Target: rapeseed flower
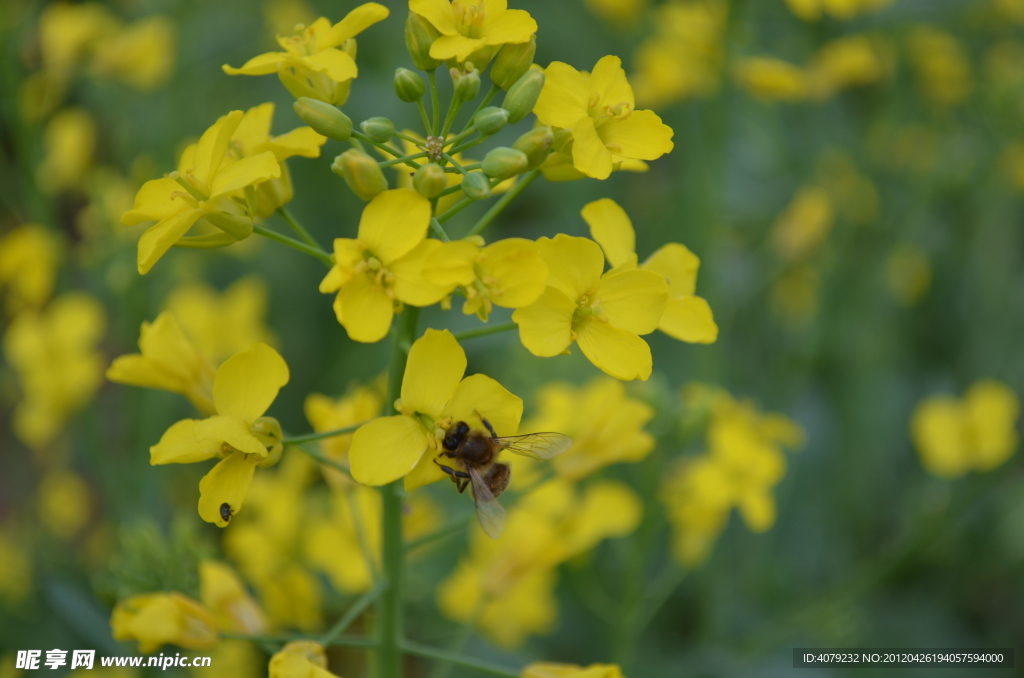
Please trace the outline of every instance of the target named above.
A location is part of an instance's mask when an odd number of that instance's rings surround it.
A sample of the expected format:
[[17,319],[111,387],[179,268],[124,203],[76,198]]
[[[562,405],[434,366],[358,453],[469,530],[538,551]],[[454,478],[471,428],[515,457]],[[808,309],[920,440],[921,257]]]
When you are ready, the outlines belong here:
[[218,456],[222,459],[200,482],[199,514],[204,520],[222,527],[227,526],[233,515],[241,510],[257,465],[268,466],[278,462],[281,452],[281,427],[275,419],[263,416],[289,377],[288,367],[278,353],[265,344],[257,343],[250,349],[237,354],[220,366],[214,379],[213,396],[216,414],[204,420],[184,419],[169,428],[158,443],[149,449],[151,464],[188,463],[203,461]]
[[521,342],[530,352],[541,357],[550,357],[565,353],[573,342],[577,342],[585,356],[595,365],[610,375],[623,380],[648,379],[652,370],[652,358],[649,346],[640,336],[657,330],[669,298],[669,286],[661,275],[645,270],[613,270],[602,275],[604,260],[600,246],[591,240],[559,234],[554,239],[542,238],[538,241],[541,254],[548,266],[549,273],[546,290],[534,304],[516,310],[511,318],[519,325]]
[[431,43],[429,54],[432,58],[442,60],[454,59],[459,62],[471,60],[482,67],[501,45],[528,43],[538,29],[536,21],[524,10],[508,9],[506,0],[409,0],[410,11],[425,18],[441,35]]
[[559,150],[571,158],[574,168],[591,178],[604,179],[625,160],[654,160],[671,151],[673,131],[651,110],[635,110],[634,96],[618,57],[606,56],[599,60],[590,75],[562,62],[552,62],[545,71],[545,84],[533,112],[542,124],[571,131],[571,145],[563,143]]
[[62,110],[53,116],[47,123],[43,133],[44,156],[36,172],[37,183],[47,193],[51,194],[66,190],[82,188],[87,179],[88,173],[92,168],[96,149],[98,132],[95,120],[85,109],[76,107]]
[[147,654],[154,652],[165,644],[174,644],[187,649],[203,650],[215,647],[218,641],[217,625],[213,615],[202,604],[177,592],[165,593],[153,593],[134,596],[118,602],[112,613],[110,623],[114,639],[120,641],[138,641],[140,653]]
[[232,568],[225,563],[209,560],[204,560],[199,563],[200,597],[203,604],[213,614],[219,629],[238,633],[259,635],[266,632],[268,625],[265,615]]
[[820,186],[810,185],[800,189],[786,208],[777,218],[772,229],[772,246],[781,259],[790,263],[804,260],[819,248],[833,227],[835,216],[835,208],[828,192]]
[[[669,242],[653,253],[639,268],[661,275],[669,285],[669,298],[658,328],[673,338],[692,343],[712,343],[717,340],[718,329],[707,301],[695,295],[696,280],[700,262],[698,257],[682,244]],[[638,268],[635,250],[635,233],[629,217],[619,205],[609,198],[587,204],[581,214],[590,227],[591,237],[600,244],[610,264],[617,271]]]
[[880,9],[890,4],[894,0],[786,0],[787,5],[794,15],[805,21],[819,21],[825,13],[839,20],[849,20],[860,14]]
[[318,643],[311,641],[295,641],[287,644],[278,652],[271,657],[269,665],[269,678],[339,678],[327,669],[327,658],[323,647]]
[[51,297],[54,289],[60,257],[60,242],[46,227],[39,224],[27,223],[13,229],[0,238],[0,287],[5,297],[4,309],[10,314],[14,314],[26,307],[39,308]]
[[768,57],[748,57],[741,60],[735,70],[736,77],[743,86],[754,95],[762,99],[781,101],[802,101],[810,95],[810,83],[808,73],[802,68],[776,58]]
[[[330,431],[366,422],[381,415],[383,408],[383,398],[376,389],[368,387],[355,387],[340,399],[333,399],[323,394],[313,393],[306,397],[304,404],[304,412],[315,432]],[[339,463],[347,464],[352,434],[329,437],[319,442],[320,448],[325,457]],[[338,488],[352,484],[349,476],[327,465],[321,465],[326,481],[333,487]]]
[[166,15],[152,15],[118,28],[112,35],[96,42],[91,67],[92,74],[101,77],[115,78],[143,91],[151,91],[165,84],[173,71],[177,48],[174,21]]
[[592,664],[586,667],[573,664],[552,663],[544,662],[535,662],[525,667],[521,674],[521,678],[624,678],[621,669],[618,665],[600,664]]

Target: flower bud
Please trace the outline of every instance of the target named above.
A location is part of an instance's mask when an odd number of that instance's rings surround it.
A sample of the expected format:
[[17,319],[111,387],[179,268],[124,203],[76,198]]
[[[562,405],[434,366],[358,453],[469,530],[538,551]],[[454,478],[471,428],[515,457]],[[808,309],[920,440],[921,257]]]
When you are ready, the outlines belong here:
[[483,172],[475,171],[464,176],[461,186],[464,194],[471,199],[476,200],[482,200],[491,196],[491,186],[488,178]]
[[534,34],[529,42],[518,44],[509,44],[503,47],[492,67],[490,73],[490,78],[494,84],[507,91],[528,71],[533,62],[536,50],[536,38]]
[[544,85],[545,77],[543,70],[538,67],[531,67],[507,92],[503,102],[502,107],[509,112],[509,123],[514,124],[519,122],[531,112],[536,104]]
[[554,135],[550,127],[539,126],[519,137],[513,144],[513,148],[523,152],[528,158],[528,169],[534,169],[542,163],[552,146]]
[[335,158],[331,168],[334,173],[343,178],[351,190],[362,200],[368,201],[388,188],[387,181],[377,162],[371,157],[365,153],[356,149],[350,149]]
[[250,431],[266,448],[268,452],[266,457],[257,462],[257,466],[261,468],[268,468],[275,465],[280,461],[283,451],[283,433],[279,422],[274,417],[259,417],[252,425]]
[[504,128],[508,121],[509,112],[499,107],[491,106],[482,109],[474,115],[473,122],[477,130],[482,134],[489,136],[495,134],[499,131]]
[[427,198],[433,198],[443,191],[447,186],[447,175],[441,166],[432,162],[427,162],[420,167],[413,176],[413,186],[420,194]]
[[505,147],[497,147],[488,152],[482,162],[482,171],[488,176],[500,179],[506,179],[526,171],[529,164],[529,159],[525,153],[517,149]]
[[373,117],[361,122],[360,127],[363,133],[372,140],[378,143],[387,143],[394,135],[395,130],[394,123],[388,119],[383,117]]
[[350,138],[352,129],[352,121],[340,110],[334,106],[319,100],[306,97],[301,97],[295,101],[293,107],[298,116],[310,127],[319,134],[338,141],[346,141]]
[[480,77],[479,72],[470,62],[466,62],[462,68],[453,68],[449,70],[453,81],[455,95],[461,102],[470,101],[476,98],[479,92],[480,86]]
[[430,57],[429,53],[431,45],[440,35],[429,21],[417,14],[410,12],[407,19],[405,29],[405,38],[407,49],[416,68],[426,71],[432,71],[440,65],[441,61]]
[[408,69],[400,67],[396,70],[393,85],[398,98],[404,102],[411,103],[419,100],[425,95],[425,84],[421,76],[417,73]]

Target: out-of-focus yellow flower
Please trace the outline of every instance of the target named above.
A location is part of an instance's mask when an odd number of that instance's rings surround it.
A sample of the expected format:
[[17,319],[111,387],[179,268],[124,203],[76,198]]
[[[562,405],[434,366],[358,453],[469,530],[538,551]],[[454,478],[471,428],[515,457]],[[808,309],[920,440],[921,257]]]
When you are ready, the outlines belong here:
[[1019,23],[1024,23],[1024,0],[992,0],[992,5],[1001,16]]
[[547,358],[566,353],[573,342],[577,342],[585,356],[595,365],[610,375],[623,380],[648,379],[652,370],[652,358],[649,346],[641,337],[657,329],[669,298],[669,287],[662,276],[647,270],[613,270],[603,274],[604,258],[600,246],[589,239],[558,234],[554,239],[542,238],[537,242],[549,271],[547,287],[535,304],[515,310],[511,319],[518,324],[522,343],[534,355]]
[[1024,43],[1014,40],[1000,40],[991,46],[985,57],[985,66],[986,74],[999,91],[1012,93],[1024,88],[1024,71],[1019,67],[1024,61]]
[[654,18],[655,34],[640,44],[635,56],[636,72],[632,78],[638,103],[649,106],[657,106],[693,97],[707,96],[717,90],[723,57],[722,45],[727,23],[728,4],[720,0],[700,0],[692,1],[670,0],[657,8]]
[[268,292],[266,282],[255,274],[238,279],[220,293],[201,281],[189,281],[175,288],[167,298],[166,307],[201,355],[216,364],[259,341],[270,344],[274,343],[271,331],[265,324]]
[[262,75],[277,73],[282,83],[295,97],[309,97],[337,105],[343,105],[349,93],[350,81],[359,75],[354,56],[356,49],[354,38],[364,30],[388,17],[390,11],[380,3],[370,2],[356,7],[333,27],[327,18],[321,17],[308,26],[296,26],[296,34],[290,37],[278,37],[278,42],[285,51],[265,53],[252,58],[239,68],[223,65],[223,71],[230,75]]
[[266,151],[273,153],[281,168],[281,176],[256,185],[257,216],[267,218],[278,209],[292,200],[294,192],[289,172],[284,160],[296,156],[318,158],[326,138],[308,127],[301,127],[273,138],[270,132],[274,111],[274,103],[265,103],[247,110],[231,138],[231,147],[243,157],[255,156]]
[[430,281],[446,287],[458,286],[466,298],[462,311],[468,315],[476,314],[485,323],[495,305],[513,309],[525,307],[536,301],[543,292],[546,285],[548,270],[536,242],[520,238],[509,238],[484,246],[482,238],[474,237],[463,240],[444,243],[425,264],[424,275]]
[[883,44],[876,38],[861,34],[837,39],[826,43],[817,53],[809,70],[810,85],[814,98],[825,99],[844,89],[872,84],[881,80],[886,76],[888,70],[887,61],[891,60],[891,56],[883,52]]
[[271,35],[278,35],[293,32],[296,25],[309,23],[316,15],[315,11],[306,0],[267,0],[263,6],[264,22]]
[[118,22],[105,5],[95,2],[74,3],[68,2],[55,2],[47,5],[39,17],[39,37],[43,69],[61,80],[67,80],[75,68],[79,66],[99,39],[116,31]]
[[525,667],[521,674],[521,678],[624,678],[621,669],[618,665],[594,664],[584,667],[578,665],[557,663],[535,662]]
[[[598,377],[581,387],[561,382],[555,382],[545,385],[536,393],[537,411],[525,427],[533,431],[559,431],[572,438],[574,443],[567,451],[548,462],[559,476],[574,481],[580,480],[611,464],[641,462],[654,448],[656,439],[643,428],[654,417],[654,410],[644,402],[628,396],[622,382],[606,377]],[[515,458],[514,463],[518,466],[530,466],[530,460]]]
[[[669,298],[658,328],[673,338],[692,343],[712,343],[717,340],[718,332],[711,308],[704,299],[695,295],[696,280],[700,262],[697,256],[682,244],[668,243],[653,253],[639,268],[661,275],[669,285]],[[590,227],[591,237],[600,244],[610,265],[617,271],[638,268],[635,247],[635,232],[628,216],[622,208],[612,200],[606,198],[587,204],[580,213]]]
[[0,598],[8,607],[12,607],[26,599],[32,590],[33,580],[33,568],[29,546],[20,536],[13,524],[0,525],[0,552],[4,553],[4,558],[0,559]]
[[278,652],[272,656],[269,665],[269,678],[339,678],[327,669],[327,658],[323,647],[318,643],[311,641],[295,641],[287,644]]
[[870,177],[860,171],[855,163],[847,154],[837,151],[829,151],[822,157],[817,172],[816,184],[825,190],[835,212],[857,225],[870,225],[878,216],[881,201],[878,189]]
[[216,621],[211,613],[199,603],[177,592],[138,595],[118,602],[113,611],[110,622],[114,639],[120,641],[138,641],[140,652],[146,654],[152,653],[165,644],[174,644],[183,648],[201,650],[215,647],[218,640]]
[[648,0],[585,0],[585,3],[590,10],[613,27],[619,28],[636,24],[643,16],[648,7]]
[[827,191],[817,186],[807,186],[800,189],[789,205],[776,220],[772,232],[772,243],[776,252],[784,261],[791,262],[805,259],[818,249],[832,228],[834,221],[834,210],[832,202]]
[[910,243],[900,243],[889,255],[886,261],[886,280],[889,289],[895,299],[904,306],[912,306],[921,300],[927,293],[930,287],[932,278],[932,270],[926,253],[920,248]]
[[213,387],[213,398],[217,414],[203,420],[188,419],[177,422],[166,431],[159,442],[150,448],[150,462],[154,465],[173,463],[194,463],[217,457],[222,459],[200,482],[199,514],[205,521],[226,527],[234,514],[241,510],[257,465],[270,466],[280,461],[282,433],[277,419],[263,416],[289,378],[288,368],[281,356],[266,344],[256,343],[253,347],[230,358],[217,370]]
[[950,396],[931,396],[918,405],[911,420],[911,433],[922,463],[928,471],[943,478],[956,478],[970,471],[988,472],[1003,464],[1016,450],[1019,438],[1016,428],[1020,413],[1019,398],[1009,386],[995,380],[987,379],[974,382],[961,400]]
[[795,65],[772,57],[749,57],[743,59],[737,64],[735,74],[740,84],[757,97],[768,100],[785,101],[801,101],[807,98],[810,92],[810,86],[807,72]]
[[219,629],[237,633],[259,635],[266,632],[267,626],[265,615],[232,568],[224,563],[204,559],[199,566],[200,590],[200,598],[203,604],[213,614]]
[[0,288],[5,294],[5,310],[12,315],[26,307],[35,308],[41,307],[50,297],[53,291],[60,258],[60,244],[56,237],[43,225],[30,223],[19,226],[0,238]]
[[805,21],[819,21],[825,13],[839,20],[849,20],[860,14],[880,9],[892,3],[894,0],[786,0],[786,4],[796,16]]
[[[330,431],[366,422],[380,415],[383,409],[383,399],[377,390],[369,387],[356,387],[343,397],[336,400],[324,395],[315,393],[308,395],[304,403],[304,411],[315,432]],[[336,462],[347,464],[352,434],[329,437],[319,443],[324,456]],[[323,465],[322,469],[328,482],[335,488],[345,487],[350,484],[349,477],[336,469]]]
[[91,65],[92,72],[98,76],[118,79],[142,91],[150,91],[158,88],[166,82],[173,71],[177,48],[174,21],[168,15],[151,15],[118,29],[114,34],[96,42],[95,51]]
[[454,422],[463,421],[482,431],[481,417],[487,419],[500,436],[516,435],[522,413],[523,401],[489,377],[479,374],[463,378],[467,364],[465,352],[449,331],[428,329],[412,346],[403,378],[400,399],[395,408],[402,414],[375,419],[357,430],[352,440],[349,456],[354,479],[366,485],[382,485],[404,477],[406,489],[412,489],[447,477],[434,462],[446,431]]
[[1024,143],[1020,142],[1014,142],[1009,144],[1004,153],[1002,165],[1008,178],[1012,183],[1015,189],[1019,191],[1024,191]]
[[353,340],[372,343],[384,338],[390,328],[397,303],[406,303],[416,306],[430,306],[447,295],[451,288],[432,284],[421,276],[425,259],[442,244],[436,240],[427,241],[426,237],[431,217],[431,205],[427,199],[412,189],[395,189],[380,193],[367,205],[362,214],[356,239],[339,238],[334,241],[334,266],[320,284],[321,293],[337,293],[333,308],[338,320]]
[[106,372],[106,377],[112,382],[167,391],[185,396],[202,414],[211,415],[216,411],[213,402],[213,382],[215,374],[213,366],[195,347],[186,336],[170,311],[165,311],[159,315],[153,323],[143,322],[139,342],[141,353],[117,357]]
[[791,268],[772,285],[771,298],[773,310],[787,323],[804,323],[816,314],[820,306],[821,274],[811,263],[802,263]]
[[625,160],[655,160],[673,149],[673,131],[652,110],[635,110],[634,96],[618,57],[606,56],[599,60],[590,75],[562,62],[552,62],[545,71],[545,84],[534,110],[539,121],[554,128],[571,131],[571,144],[564,141],[558,150],[571,158],[574,168],[592,178],[605,179]]
[[71,471],[64,469],[55,469],[45,474],[38,489],[38,506],[40,521],[54,534],[63,539],[71,539],[78,535],[91,518],[93,501],[89,487],[85,480]]
[[96,299],[82,292],[71,292],[57,297],[44,311],[24,310],[12,321],[4,336],[4,351],[7,362],[17,375],[23,395],[13,414],[12,428],[16,436],[30,447],[38,449],[50,443],[59,433],[68,418],[87,404],[102,381],[103,358],[96,348],[105,330],[106,318],[103,308]]
[[[255,678],[263,675],[264,665],[265,660],[264,656],[254,643],[244,640],[221,640],[214,649],[206,651],[202,656],[209,656],[211,661],[209,666],[193,666],[188,669],[188,675],[194,678],[207,678],[210,673],[210,666],[214,666],[225,675],[240,678]],[[82,678],[94,678],[91,673],[85,674]],[[114,675],[108,678],[119,678]],[[125,675],[123,678],[134,678]],[[95,676],[96,678],[105,678],[102,676]]]
[[[379,567],[380,543],[381,506],[379,493],[371,488],[355,485],[335,492],[331,499],[331,511],[329,515],[310,518],[307,522],[304,549],[306,558],[312,567],[325,573],[336,590],[347,593],[360,593],[369,590],[373,582],[373,569]],[[367,561],[362,548],[368,549],[372,561]]]
[[203,134],[198,143],[188,147],[180,158],[178,170],[167,177],[146,182],[138,192],[133,209],[123,214],[122,223],[128,226],[150,221],[158,222],[144,233],[139,243],[138,266],[140,274],[146,274],[163,254],[182,238],[197,221],[203,219],[221,230],[207,238],[210,244],[224,245],[252,235],[252,201],[245,194],[250,187],[281,176],[281,168],[273,152],[266,151],[236,160],[229,157],[230,140],[242,121],[243,111],[233,111],[221,118]]
[[919,26],[912,29],[909,35],[907,45],[909,60],[919,80],[919,85],[925,97],[934,104],[944,107],[954,106],[964,101],[970,95],[973,85],[973,80],[969,58],[965,48],[961,42],[951,34],[937,28],[925,26]]
[[[91,669],[80,668],[71,672],[72,678],[138,678],[139,674],[137,670],[129,668],[111,667],[104,667],[96,665]],[[245,644],[251,646],[249,643],[243,643]]]
[[47,194],[81,187],[93,162],[97,138],[96,124],[91,115],[82,108],[68,108],[57,113],[47,124],[43,134],[44,156],[37,170],[37,183]]
[[526,10],[508,9],[506,0],[409,0],[409,10],[427,19],[441,35],[431,44],[429,55],[433,58],[443,60],[454,59],[461,63],[473,57],[483,65],[501,45],[527,43],[537,31],[537,23]]

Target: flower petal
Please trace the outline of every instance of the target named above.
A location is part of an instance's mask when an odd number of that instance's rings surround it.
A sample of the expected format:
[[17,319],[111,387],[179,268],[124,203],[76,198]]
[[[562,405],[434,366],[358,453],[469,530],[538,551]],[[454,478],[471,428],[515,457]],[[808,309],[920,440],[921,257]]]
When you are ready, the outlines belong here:
[[718,335],[718,327],[714,320],[711,308],[703,298],[695,296],[670,298],[658,328],[673,338],[690,343],[710,344],[716,342]]
[[310,127],[300,127],[271,139],[267,147],[279,161],[295,156],[314,158],[319,157],[321,148],[326,142],[326,137],[316,132]]
[[540,122],[546,125],[568,129],[572,129],[581,118],[588,117],[588,87],[584,75],[568,64],[556,61],[551,63],[545,70],[545,84],[534,108],[534,112]]
[[215,197],[275,178],[280,177],[281,173],[280,165],[272,152],[266,151],[253,156],[241,159],[231,163],[218,172],[214,178],[211,190],[211,197]]
[[627,213],[613,200],[606,198],[587,204],[581,211],[581,215],[590,227],[591,238],[600,244],[611,266],[617,267],[627,263],[632,258],[635,262],[635,232]]
[[544,291],[548,277],[548,266],[541,255],[539,246],[533,241],[520,238],[508,238],[494,243],[484,248],[481,253],[482,259],[480,266],[484,277],[494,279],[494,284],[485,281],[491,289],[491,299],[495,305],[507,308],[520,308],[536,301]]
[[604,256],[598,244],[586,238],[558,234],[553,238],[542,238],[537,241],[541,254],[549,269],[547,285],[556,288],[574,302],[597,288],[604,268]]
[[648,334],[656,330],[663,315],[668,298],[668,285],[659,274],[640,269],[634,269],[605,275],[598,286],[597,295],[602,313],[613,326],[638,335]]
[[243,117],[243,111],[235,110],[221,117],[216,123],[206,130],[197,143],[193,156],[193,163],[192,167],[194,178],[204,185],[209,186],[226,155],[231,137]]
[[[613,168],[612,154],[606,146],[604,141],[599,135],[593,119],[589,117],[582,117],[573,127],[573,142],[572,151],[573,165],[576,169],[590,177],[602,180],[608,178]],[[611,125],[613,121],[607,121],[604,127]]]
[[360,221],[358,232],[358,238],[371,252],[386,265],[410,251],[425,238],[431,217],[431,205],[427,199],[412,189],[395,189],[381,192],[364,208]]
[[462,35],[442,35],[431,44],[429,53],[432,58],[443,60],[454,59],[461,62],[468,58],[473,53],[487,45],[486,40],[470,38]]
[[439,284],[432,278],[427,276],[428,271],[427,264],[444,244],[448,244],[435,239],[425,239],[410,252],[389,264],[389,269],[394,276],[393,287],[395,297],[402,302],[419,307],[426,307],[437,303],[453,291],[455,284]]
[[608,374],[621,380],[628,381],[636,379],[647,380],[652,372],[652,356],[648,344],[634,333],[614,327],[609,323],[603,323],[592,320],[583,324],[578,331],[577,342],[583,352],[593,364]]
[[483,39],[490,45],[517,44],[528,42],[538,29],[537,23],[527,11],[518,9],[493,12],[487,7],[482,33]]
[[451,3],[447,0],[409,0],[409,10],[427,19],[442,35],[456,35],[458,32]]
[[198,422],[195,426],[195,433],[199,438],[204,440],[213,439],[226,443],[236,450],[261,457],[266,457],[268,452],[265,446],[252,434],[248,423],[236,417],[219,415]]
[[375,2],[370,2],[359,6],[350,11],[343,19],[333,26],[324,38],[318,42],[318,47],[336,47],[341,45],[349,39],[354,37],[371,26],[387,18],[390,13],[389,9],[383,5]]
[[452,397],[464,375],[467,364],[465,352],[448,330],[427,329],[423,336],[414,342],[410,350],[401,388],[401,399],[403,409],[437,417]]
[[232,67],[226,64],[222,66],[223,72],[229,75],[263,75],[276,73],[280,63],[290,57],[289,53],[281,52],[271,52],[256,56],[250,59],[242,66],[238,68]]
[[474,429],[483,430],[481,418],[486,419],[496,431],[498,436],[511,436],[517,433],[523,410],[523,401],[503,387],[499,382],[485,375],[475,374],[462,380],[442,414],[445,417],[451,416],[454,421],[465,421]]
[[183,200],[175,198],[173,194],[185,192],[182,186],[172,179],[168,178],[162,178],[145,182],[136,195],[133,208],[124,214],[121,219],[122,224],[129,226],[148,221],[159,221],[178,212],[187,205]]
[[174,463],[191,463],[204,461],[213,457],[221,450],[221,440],[211,437],[204,437],[205,431],[196,428],[200,420],[187,419],[177,422],[167,429],[157,444],[150,447],[150,465],[160,465]]
[[389,331],[394,314],[394,303],[382,286],[365,274],[357,274],[341,288],[336,299],[335,310],[340,323],[344,326],[350,338],[363,343],[374,343],[384,338]]
[[646,260],[642,266],[646,270],[652,271],[664,277],[669,283],[671,296],[675,297],[693,295],[695,291],[697,276],[700,264],[699,258],[683,245],[678,243],[668,243],[659,249]]
[[440,469],[438,465],[434,460],[438,458],[435,451],[428,448],[411,472],[404,477],[404,489],[408,492],[419,488],[451,477]]
[[[240,511],[248,492],[259,457],[235,452],[219,462],[199,483],[200,497],[198,508],[199,514],[204,521],[223,527],[227,526],[230,519]],[[225,503],[228,507],[229,521],[224,520],[222,509]]]
[[577,307],[575,303],[561,291],[553,287],[548,287],[538,300],[529,306],[518,309],[512,314],[512,319],[519,327],[520,341],[532,354],[542,357],[551,357],[564,353],[572,341],[572,322],[573,314]]
[[364,246],[356,240],[343,238],[337,238],[334,242],[334,265],[321,282],[319,288],[320,293],[331,293],[337,291],[352,279],[354,266],[363,258]]
[[600,137],[614,155],[624,158],[644,160],[654,160],[671,151],[674,147],[672,139],[674,133],[671,127],[664,124],[659,116],[649,110],[637,110],[624,119],[611,119],[600,128]]
[[237,417],[250,425],[267,411],[281,389],[289,380],[289,370],[283,358],[271,347],[261,342],[256,342],[251,349],[237,353],[219,367],[214,382],[214,402],[219,414]]
[[246,111],[234,132],[231,139],[231,143],[242,149],[244,154],[251,154],[253,149],[266,142],[270,135],[271,128],[275,107],[273,103],[269,102],[251,108]]
[[140,239],[138,246],[138,269],[140,274],[146,274],[152,267],[191,227],[200,216],[199,211],[186,205],[181,211],[162,220],[145,232]]
[[363,484],[376,486],[388,484],[408,474],[416,465],[427,448],[426,434],[420,424],[411,418],[403,415],[378,418],[360,427],[353,436],[349,456],[353,478]]
[[619,57],[610,55],[602,58],[597,62],[591,74],[588,85],[590,93],[599,95],[599,105],[603,107],[624,104],[631,106],[635,103],[632,89],[628,82]]
[[354,60],[349,54],[339,49],[331,47],[318,52],[312,55],[302,58],[302,62],[312,70],[323,73],[332,80],[336,82],[345,82],[358,76],[358,69]]

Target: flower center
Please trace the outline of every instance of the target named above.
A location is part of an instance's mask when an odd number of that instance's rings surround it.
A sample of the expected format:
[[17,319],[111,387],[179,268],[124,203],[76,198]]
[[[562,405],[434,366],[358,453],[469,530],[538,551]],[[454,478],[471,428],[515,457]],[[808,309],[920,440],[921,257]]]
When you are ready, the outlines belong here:
[[168,176],[184,188],[188,194],[198,202],[202,202],[208,200],[209,196],[205,188],[194,176],[191,170],[186,170],[185,174],[175,171],[171,172]]
[[600,298],[595,297],[596,289],[590,289],[581,297],[577,301],[577,307],[574,311],[571,326],[574,333],[579,331],[586,323],[592,320],[600,322],[608,322],[607,318],[604,317]]
[[457,29],[460,34],[466,37],[473,38],[480,38],[485,18],[485,8],[478,2],[474,3],[461,0],[454,0],[452,4],[452,8]]
[[394,278],[394,274],[386,268],[382,261],[378,258],[369,250],[363,251],[363,260],[357,263],[353,270],[354,275],[364,274],[371,279],[374,285],[381,287],[389,298],[393,300],[395,299],[393,288]]

